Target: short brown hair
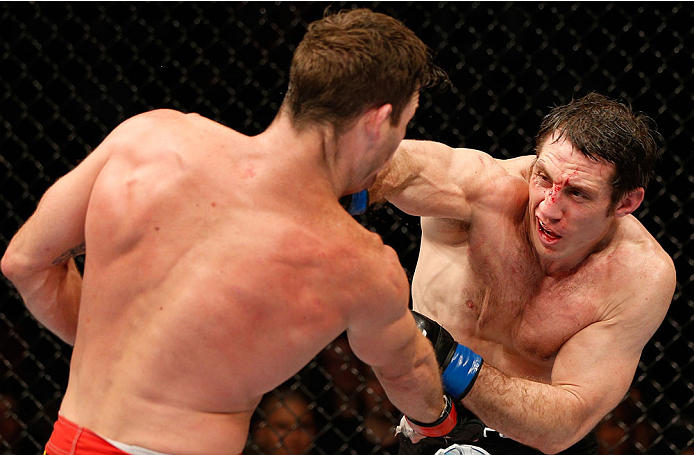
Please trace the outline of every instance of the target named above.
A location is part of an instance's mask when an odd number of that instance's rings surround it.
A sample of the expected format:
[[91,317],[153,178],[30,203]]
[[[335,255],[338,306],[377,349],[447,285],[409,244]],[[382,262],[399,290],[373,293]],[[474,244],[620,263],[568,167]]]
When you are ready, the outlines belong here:
[[634,113],[631,106],[608,98],[600,94],[592,93],[580,99],[572,101],[568,104],[553,108],[543,120],[536,138],[536,151],[555,132],[559,133],[557,139],[567,139],[578,150],[586,156],[597,161],[602,160],[615,165],[615,172],[612,179],[612,204],[616,203],[627,193],[640,187],[646,189],[654,173],[655,164],[662,154],[662,136],[658,133],[654,122],[643,113]]
[[417,90],[447,80],[446,74],[432,63],[432,53],[416,35],[399,21],[389,16],[366,9],[342,10],[310,24],[307,32],[294,54],[290,70],[289,87],[284,103],[288,108],[293,123],[298,129],[315,124],[330,124],[339,132],[369,108],[392,104],[391,122],[396,125],[404,108]]

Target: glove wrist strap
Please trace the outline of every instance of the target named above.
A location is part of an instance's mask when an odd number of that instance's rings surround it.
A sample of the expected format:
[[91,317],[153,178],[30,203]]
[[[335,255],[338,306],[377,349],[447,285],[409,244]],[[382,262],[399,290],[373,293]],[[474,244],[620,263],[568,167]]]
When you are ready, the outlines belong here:
[[405,417],[414,431],[419,434],[428,437],[440,437],[449,434],[457,424],[457,411],[449,396],[445,395],[445,406],[441,417],[432,423],[423,423]]
[[477,354],[467,347],[461,344],[458,344],[449,364],[448,364],[443,372],[442,377],[443,386],[446,393],[459,400],[466,396],[474,384],[484,363],[482,357]]

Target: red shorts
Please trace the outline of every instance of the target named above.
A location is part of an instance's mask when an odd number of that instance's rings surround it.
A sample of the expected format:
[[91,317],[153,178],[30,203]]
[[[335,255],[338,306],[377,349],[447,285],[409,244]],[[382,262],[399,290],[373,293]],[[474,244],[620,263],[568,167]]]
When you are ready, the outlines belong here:
[[121,451],[93,432],[70,421],[59,415],[58,421],[54,425],[54,429],[45,449],[45,455],[127,455],[126,452]]
[[44,455],[128,455],[128,453],[122,451],[92,431],[78,425],[59,415],[58,420],[54,425],[53,431],[44,451]]

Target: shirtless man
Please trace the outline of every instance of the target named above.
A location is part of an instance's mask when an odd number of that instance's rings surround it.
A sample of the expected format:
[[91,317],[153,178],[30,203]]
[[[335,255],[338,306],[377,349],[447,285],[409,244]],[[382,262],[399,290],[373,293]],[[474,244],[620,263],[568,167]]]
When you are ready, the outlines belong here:
[[[413,309],[443,326],[461,346],[449,372],[465,381],[450,385],[444,372],[444,389],[462,397],[462,404],[497,432],[489,431],[475,444],[495,454],[537,453],[521,446],[531,446],[544,453],[580,453],[597,453],[593,436],[583,439],[606,414],[617,405],[630,387],[643,347],[662,322],[674,294],[675,272],[672,260],[632,213],[640,204],[660,151],[647,121],[626,107],[594,93],[553,110],[544,120],[536,140],[536,155],[500,161],[478,150],[451,148],[435,142],[404,141],[370,193],[373,199],[386,198],[407,213],[421,215],[422,237],[420,255],[412,283]],[[432,453],[421,444],[413,444],[418,453]],[[422,322],[430,334],[439,330]],[[448,352],[444,342],[436,353]]]
[[[356,222],[338,203],[338,198],[368,187],[396,150],[418,105],[418,90],[446,76],[432,64],[426,46],[396,19],[364,9],[329,16],[312,24],[293,57],[288,93],[275,121],[261,134],[251,138],[197,115],[158,109],[121,123],[79,166],[56,182],[42,198],[35,213],[13,238],[2,259],[2,271],[15,285],[34,317],[74,348],[67,389],[47,451],[48,455],[95,453],[239,454],[246,441],[250,418],[262,396],[305,366],[325,345],[346,330],[354,352],[375,369],[393,403],[413,418],[434,423],[445,408],[438,367],[430,343],[421,335],[408,308],[408,282],[395,252]],[[86,250],[84,277],[79,276],[73,257]]]

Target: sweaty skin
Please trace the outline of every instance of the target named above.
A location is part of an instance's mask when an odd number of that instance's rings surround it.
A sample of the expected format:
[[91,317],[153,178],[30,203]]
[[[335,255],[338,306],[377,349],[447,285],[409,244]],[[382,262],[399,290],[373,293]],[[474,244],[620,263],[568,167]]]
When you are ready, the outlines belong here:
[[409,214],[421,215],[422,236],[420,253],[412,285],[414,309],[442,324],[458,341],[483,356],[485,363],[476,383],[463,403],[489,426],[511,438],[547,453],[562,451],[583,437],[605,414],[620,402],[630,385],[643,347],[662,321],[674,293],[675,275],[672,260],[631,213],[641,201],[643,189],[630,194],[610,211],[609,205],[611,166],[587,159],[568,142],[552,140],[543,143],[536,163],[534,155],[499,161],[480,151],[452,148],[432,142],[404,141],[389,166],[370,192],[374,200],[384,197]]
[[[408,309],[407,280],[395,252],[341,209],[330,181],[359,186],[371,181],[393,152],[416,108],[415,98],[397,127],[390,127],[387,108],[361,118],[365,123],[382,128],[381,133],[367,134],[377,147],[361,162],[325,165],[319,150],[311,147],[322,142],[293,134],[284,115],[261,136],[248,137],[197,115],[157,110],[123,122],[73,171],[58,181],[44,196],[36,212],[15,237],[3,260],[3,272],[11,277],[34,316],[74,346],[68,387],[59,413],[108,439],[165,453],[206,454],[240,453],[246,441],[250,418],[262,395],[292,376],[345,329],[355,353],[374,368],[394,404],[433,422],[444,406],[433,349],[417,330]],[[87,249],[83,281],[70,257],[81,251],[82,242]],[[353,180],[325,174],[347,169]],[[355,134],[343,140],[358,142],[362,136]]]

